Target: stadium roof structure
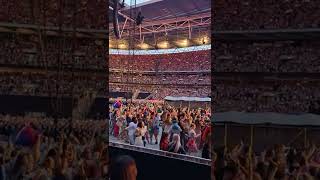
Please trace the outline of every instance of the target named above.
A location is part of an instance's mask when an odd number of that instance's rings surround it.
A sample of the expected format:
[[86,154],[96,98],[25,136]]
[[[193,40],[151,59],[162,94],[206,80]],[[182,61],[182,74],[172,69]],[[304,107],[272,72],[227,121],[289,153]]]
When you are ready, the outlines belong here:
[[[117,49],[163,49],[187,47],[210,44],[211,42],[211,1],[207,0],[137,0],[125,0],[118,12],[119,29],[120,39],[116,39],[114,34],[113,19],[113,6],[110,2],[109,11],[109,47]],[[144,18],[141,25],[136,25],[136,18],[139,11]],[[136,1],[137,4],[131,3]]]
[[[167,54],[180,53],[194,51],[209,50],[211,49],[211,45],[204,45],[200,46],[197,46],[181,48],[171,49],[163,49],[153,50],[155,49],[147,50],[140,50],[138,49],[134,50],[134,54],[137,55],[149,55],[154,54],[152,55]],[[133,54],[133,50],[117,49],[109,49],[109,54],[122,55],[129,55]]]

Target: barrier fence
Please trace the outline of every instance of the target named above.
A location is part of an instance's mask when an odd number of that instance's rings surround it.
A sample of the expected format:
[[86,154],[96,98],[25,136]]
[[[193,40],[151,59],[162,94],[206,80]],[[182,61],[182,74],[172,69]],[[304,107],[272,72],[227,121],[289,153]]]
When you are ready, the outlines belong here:
[[178,179],[189,180],[211,180],[211,160],[201,158],[161,151],[159,150],[151,149],[140,147],[133,146],[126,144],[121,143],[109,142],[109,154],[111,159],[120,155],[128,155],[132,156],[135,160],[137,165],[138,171],[138,180],[155,180],[174,179],[178,177]]

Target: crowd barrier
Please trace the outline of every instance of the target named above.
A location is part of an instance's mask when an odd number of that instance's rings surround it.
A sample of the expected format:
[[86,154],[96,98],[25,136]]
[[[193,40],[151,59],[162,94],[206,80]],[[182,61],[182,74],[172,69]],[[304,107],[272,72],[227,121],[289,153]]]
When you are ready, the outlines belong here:
[[155,149],[137,146],[135,146],[123,143],[117,142],[109,142],[109,146],[124,149],[131,150],[148,154],[150,154],[165,157],[173,158],[174,159],[186,161],[199,164],[211,166],[211,160],[193,156],[180,154],[164,151]]
[[136,161],[138,169],[138,180],[153,180],[157,179],[161,180],[168,179],[175,179],[179,177],[178,179],[191,180],[210,180],[211,170],[211,160],[192,156],[184,155],[157,150],[148,148],[133,146],[127,144],[114,142],[109,142],[109,154],[111,159],[119,155],[129,155],[133,157]]

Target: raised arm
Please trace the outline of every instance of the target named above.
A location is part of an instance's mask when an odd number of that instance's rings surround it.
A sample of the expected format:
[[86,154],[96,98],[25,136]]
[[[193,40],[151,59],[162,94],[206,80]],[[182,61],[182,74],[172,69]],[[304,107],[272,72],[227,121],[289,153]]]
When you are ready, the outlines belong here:
[[40,158],[40,152],[41,154],[40,150],[41,140],[41,135],[37,135],[37,139],[35,144],[33,146],[33,154],[35,162],[39,162]]

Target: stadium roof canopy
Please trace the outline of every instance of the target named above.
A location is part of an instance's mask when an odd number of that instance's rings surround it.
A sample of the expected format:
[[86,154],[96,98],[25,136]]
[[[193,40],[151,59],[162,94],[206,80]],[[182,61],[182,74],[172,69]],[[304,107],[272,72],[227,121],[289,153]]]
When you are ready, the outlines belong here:
[[[125,0],[123,5],[121,0],[120,1],[121,7],[118,12],[120,40],[116,40],[114,35],[113,20],[113,5],[110,1],[109,12],[109,28],[110,48],[125,49],[161,49],[187,47],[207,44],[211,43],[210,33],[211,27],[211,1],[207,0]],[[139,11],[144,18],[141,25],[136,25],[136,18]]]

